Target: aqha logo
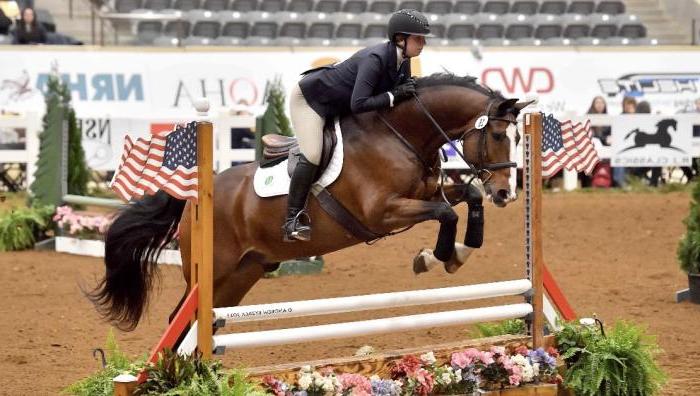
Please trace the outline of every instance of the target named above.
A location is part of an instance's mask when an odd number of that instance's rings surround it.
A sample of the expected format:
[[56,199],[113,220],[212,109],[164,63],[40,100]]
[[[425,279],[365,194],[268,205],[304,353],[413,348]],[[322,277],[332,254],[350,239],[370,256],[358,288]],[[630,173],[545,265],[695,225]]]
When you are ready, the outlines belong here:
[[494,67],[485,69],[482,73],[481,80],[484,84],[494,89],[505,91],[510,94],[519,93],[523,93],[527,94],[533,92],[539,94],[551,92],[554,88],[555,84],[553,73],[547,68],[542,67],[520,68],[521,67],[509,68]]

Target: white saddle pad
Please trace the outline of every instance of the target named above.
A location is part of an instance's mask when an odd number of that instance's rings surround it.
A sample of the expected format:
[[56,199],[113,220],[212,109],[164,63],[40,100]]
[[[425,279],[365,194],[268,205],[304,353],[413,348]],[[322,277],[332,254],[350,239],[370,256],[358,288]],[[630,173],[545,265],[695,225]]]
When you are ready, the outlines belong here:
[[[254,176],[254,189],[257,195],[261,197],[270,197],[288,194],[290,183],[290,177],[287,170],[288,164],[288,159],[274,166],[265,168],[258,167]],[[343,142],[338,118],[334,124],[337,141],[330,161],[324,172],[314,185],[315,186],[324,188],[332,184],[338,177],[342,169],[343,161]]]

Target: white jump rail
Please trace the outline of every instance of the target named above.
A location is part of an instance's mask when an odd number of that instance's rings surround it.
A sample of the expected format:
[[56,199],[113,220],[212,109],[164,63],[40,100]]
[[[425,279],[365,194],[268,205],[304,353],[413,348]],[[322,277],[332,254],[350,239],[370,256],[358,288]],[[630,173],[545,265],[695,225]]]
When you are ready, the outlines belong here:
[[213,345],[216,354],[221,353],[226,348],[246,348],[298,343],[320,340],[352,337],[395,332],[473,323],[493,321],[523,317],[533,312],[532,305],[525,303],[451,311],[437,312],[416,315],[402,316],[370,320],[329,324],[314,326],[264,331],[215,335]]
[[[286,302],[214,309],[214,316],[219,328],[224,322],[232,323],[269,320],[296,317],[342,313],[391,308],[465,301],[506,296],[521,295],[530,292],[532,285],[529,279],[507,281],[452,287],[354,296],[312,300]],[[404,329],[419,329],[431,326],[444,326],[494,320],[522,317],[533,311],[529,303],[504,306],[431,313],[411,316],[387,318],[358,322],[350,322],[299,328],[222,335],[214,337],[215,351],[222,354],[224,347],[239,348],[302,342],[335,337],[367,335]],[[196,325],[192,327],[177,351],[182,354],[191,354],[196,347]],[[506,307],[500,314],[496,312]],[[525,309],[522,304],[530,308]]]

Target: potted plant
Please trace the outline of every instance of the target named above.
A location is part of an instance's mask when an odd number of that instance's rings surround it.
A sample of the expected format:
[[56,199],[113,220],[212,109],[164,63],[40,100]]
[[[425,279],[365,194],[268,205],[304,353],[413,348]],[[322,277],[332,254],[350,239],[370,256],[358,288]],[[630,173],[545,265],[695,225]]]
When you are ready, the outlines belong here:
[[689,289],[689,298],[692,303],[700,304],[700,183],[696,183],[692,191],[692,199],[688,217],[683,221],[686,226],[686,232],[681,239],[677,248],[677,258],[681,268],[688,275]]
[[658,393],[666,380],[666,376],[656,363],[655,357],[659,350],[654,338],[646,334],[644,328],[622,321],[617,323],[605,333],[597,327],[572,323],[564,324],[563,328],[556,336],[561,356],[568,365],[563,384],[577,396],[653,395]]

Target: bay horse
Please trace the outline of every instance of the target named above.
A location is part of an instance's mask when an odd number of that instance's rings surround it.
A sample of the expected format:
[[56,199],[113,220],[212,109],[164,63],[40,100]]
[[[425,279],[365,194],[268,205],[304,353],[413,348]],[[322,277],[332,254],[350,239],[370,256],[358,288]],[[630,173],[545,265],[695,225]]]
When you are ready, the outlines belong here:
[[[513,131],[518,113],[529,103],[519,103],[477,83],[475,78],[441,73],[417,79],[417,96],[390,109],[347,116],[339,121],[343,135],[344,165],[339,177],[328,189],[367,229],[381,235],[428,220],[438,220],[441,225],[435,251],[422,252],[422,260],[442,262],[448,272],[455,272],[466,259],[465,246],[455,241],[458,216],[440,191],[439,150],[447,140],[463,139],[463,154],[474,167],[487,192],[497,206],[505,206],[514,196],[509,184],[511,143],[506,131]],[[285,214],[286,196],[259,198],[253,190],[253,176],[259,164],[252,163],[229,168],[214,177],[214,307],[236,306],[269,268],[284,260],[326,254],[361,242],[322,210],[315,198],[309,198],[308,209],[313,222],[313,238],[307,242],[283,243],[281,227]],[[189,204],[160,192],[130,204],[116,216],[105,236],[105,277],[88,296],[105,318],[124,330],[133,330],[139,322],[157,271],[156,259],[165,245],[173,239],[178,228],[184,276],[189,286],[190,218]],[[455,197],[465,193],[463,188],[450,187],[446,195]]]

